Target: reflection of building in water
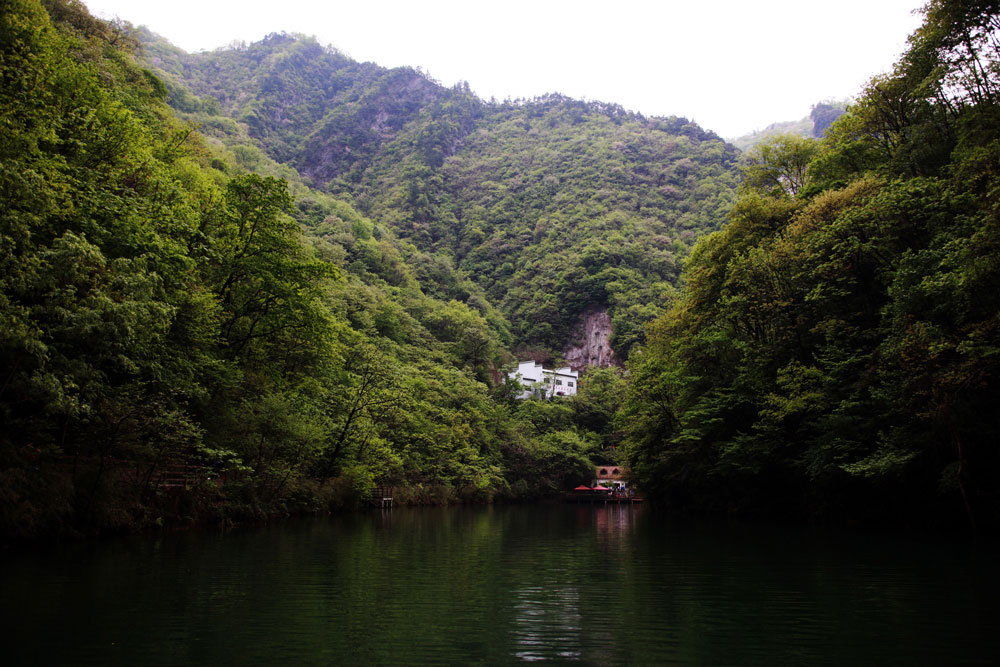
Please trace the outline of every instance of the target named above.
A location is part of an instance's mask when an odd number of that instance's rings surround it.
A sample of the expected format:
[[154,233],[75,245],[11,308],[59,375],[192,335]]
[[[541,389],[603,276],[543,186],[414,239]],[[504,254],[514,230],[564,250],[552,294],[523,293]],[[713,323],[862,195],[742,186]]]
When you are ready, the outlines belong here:
[[572,517],[574,524],[581,530],[587,530],[590,526],[594,527],[596,536],[601,539],[611,538],[615,540],[624,539],[633,529],[637,514],[641,509],[641,505],[634,505],[630,503],[582,504],[576,505]]
[[621,538],[631,530],[635,509],[629,504],[612,504],[603,506],[600,510],[595,512],[595,525],[598,536],[605,537]]

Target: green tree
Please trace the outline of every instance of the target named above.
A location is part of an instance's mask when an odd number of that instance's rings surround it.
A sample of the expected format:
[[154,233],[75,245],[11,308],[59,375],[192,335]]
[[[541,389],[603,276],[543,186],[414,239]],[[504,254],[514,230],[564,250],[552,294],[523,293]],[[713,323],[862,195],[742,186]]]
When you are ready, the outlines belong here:
[[745,156],[742,166],[744,186],[761,191],[771,196],[794,196],[807,185],[807,167],[819,151],[819,146],[814,140],[790,134],[776,136],[763,141],[754,146]]

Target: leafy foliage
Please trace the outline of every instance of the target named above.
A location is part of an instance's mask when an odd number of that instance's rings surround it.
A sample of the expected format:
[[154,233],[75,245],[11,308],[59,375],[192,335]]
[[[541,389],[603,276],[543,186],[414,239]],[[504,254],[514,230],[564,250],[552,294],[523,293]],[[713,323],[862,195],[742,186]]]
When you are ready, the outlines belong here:
[[[415,501],[535,497],[589,480],[593,464],[627,463],[646,492],[677,507],[706,512],[995,524],[1000,520],[996,448],[1000,331],[1000,156],[996,3],[933,0],[894,73],[874,79],[844,116],[828,103],[814,107],[813,128],[832,122],[821,139],[776,136],[746,154],[738,196],[736,149],[683,118],[644,118],[615,106],[548,96],[530,101],[482,102],[463,85],[446,90],[417,71],[360,64],[305,37],[281,35],[207,54],[186,54],[154,36],[92,18],[77,0],[4,0],[0,23],[0,523],[5,534],[28,536],[119,530],[213,515],[222,520],[359,505],[377,485],[399,485]],[[630,369],[590,369],[569,399],[517,401],[501,374],[514,348],[553,358],[564,348],[580,315],[602,305],[611,311],[614,345]],[[162,481],[187,465],[200,471],[179,489]]]
[[[138,42],[129,27],[96,20],[76,0],[5,1],[0,22],[0,249],[0,525],[4,534],[25,537],[122,530],[213,516],[221,521],[360,504],[378,483],[404,486],[406,495],[444,500],[534,496],[586,478],[606,430],[612,386],[576,420],[573,404],[533,406],[511,403],[493,381],[509,357],[510,327],[477,285],[446,256],[428,253],[331,194],[310,189],[295,170],[266,156],[249,138],[264,125],[218,124],[201,133],[187,123],[236,105],[231,98],[194,99],[169,75],[165,84],[133,59]],[[399,76],[320,50],[351,72],[369,72],[353,89],[378,88],[392,98]],[[326,97],[284,98],[285,108],[265,106],[247,114],[293,113],[305,123],[324,118]],[[289,39],[292,73],[310,64],[314,45]],[[299,125],[260,144],[277,155],[294,149]],[[541,429],[531,418],[539,409],[563,415]],[[177,117],[166,102],[190,109],[186,120]],[[288,92],[272,76],[261,88]],[[249,50],[240,48],[226,56],[243,63]]]
[[261,42],[208,53],[184,54],[152,34],[144,34],[147,62],[169,82],[171,105],[242,154],[258,147],[269,157],[297,168],[311,183],[332,193],[349,196],[360,210],[447,267],[465,275],[511,322],[515,346],[558,354],[566,345],[572,329],[588,306],[609,307],[614,325],[613,342],[622,358],[643,336],[641,325],[663,310],[676,285],[682,260],[697,234],[716,228],[734,199],[736,152],[715,135],[682,118],[644,118],[613,105],[581,102],[553,94],[533,101],[481,102],[462,84],[448,90],[411,69],[386,70],[356,63],[301,36],[272,35]]
[[822,138],[833,123],[846,112],[849,101],[825,100],[813,105],[809,115],[798,120],[773,123],[762,130],[756,131],[730,140],[732,144],[744,152],[748,151],[761,143],[783,135],[790,135],[807,138]]
[[856,105],[832,126],[821,144],[811,147],[802,140],[779,139],[760,145],[747,165],[743,194],[724,229],[699,241],[685,269],[687,280],[684,296],[650,328],[650,345],[632,361],[630,393],[622,418],[634,472],[646,489],[676,505],[706,511],[996,525],[1000,515],[998,495],[995,402],[1000,374],[997,364],[1000,275],[996,197],[997,120],[997,8],[991,3],[934,1],[925,7],[925,20],[893,74],[874,79]]

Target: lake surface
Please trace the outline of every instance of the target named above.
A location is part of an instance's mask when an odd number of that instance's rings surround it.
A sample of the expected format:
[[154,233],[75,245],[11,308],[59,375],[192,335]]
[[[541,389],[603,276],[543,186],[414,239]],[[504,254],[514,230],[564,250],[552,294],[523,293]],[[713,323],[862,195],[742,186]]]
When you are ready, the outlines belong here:
[[996,664],[1000,657],[1000,566],[996,551],[934,538],[888,537],[854,532],[671,521],[647,507],[558,505],[378,511],[227,533],[203,532],[122,539],[0,555],[4,664],[142,665],[223,664],[438,664],[493,665],[540,661],[548,664],[621,665],[775,665]]

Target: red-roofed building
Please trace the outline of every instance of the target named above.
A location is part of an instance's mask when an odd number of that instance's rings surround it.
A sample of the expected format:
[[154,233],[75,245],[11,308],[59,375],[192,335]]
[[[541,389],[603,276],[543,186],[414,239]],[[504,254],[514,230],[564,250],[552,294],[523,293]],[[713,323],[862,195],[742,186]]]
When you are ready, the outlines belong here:
[[597,466],[595,469],[595,476],[598,481],[621,481],[624,476],[621,466],[613,465],[606,465],[604,466]]
[[595,466],[595,477],[594,486],[600,485],[620,489],[625,486],[624,477],[624,470],[621,466],[615,465]]

